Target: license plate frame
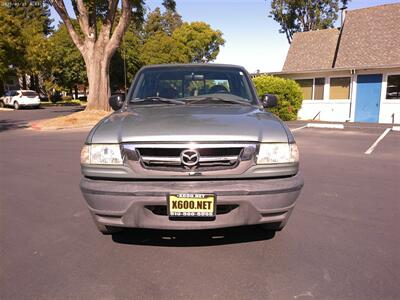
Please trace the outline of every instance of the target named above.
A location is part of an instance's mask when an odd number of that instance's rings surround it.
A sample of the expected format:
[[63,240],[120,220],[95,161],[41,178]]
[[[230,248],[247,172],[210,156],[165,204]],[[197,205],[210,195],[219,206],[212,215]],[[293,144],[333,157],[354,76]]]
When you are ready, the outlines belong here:
[[169,219],[202,219],[207,220],[212,219],[216,217],[216,204],[217,198],[215,194],[211,193],[169,193],[167,196],[167,212]]

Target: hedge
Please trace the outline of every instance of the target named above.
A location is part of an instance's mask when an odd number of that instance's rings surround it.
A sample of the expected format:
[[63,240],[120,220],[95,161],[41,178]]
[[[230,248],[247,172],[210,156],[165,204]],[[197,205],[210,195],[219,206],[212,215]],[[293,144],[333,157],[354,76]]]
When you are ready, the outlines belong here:
[[275,94],[278,98],[278,103],[277,107],[271,108],[270,111],[275,114],[279,116],[283,121],[293,120],[297,120],[297,114],[302,105],[303,95],[299,85],[295,81],[278,77],[272,76],[268,76],[264,75],[253,78],[254,83],[259,97],[267,93],[271,94]]

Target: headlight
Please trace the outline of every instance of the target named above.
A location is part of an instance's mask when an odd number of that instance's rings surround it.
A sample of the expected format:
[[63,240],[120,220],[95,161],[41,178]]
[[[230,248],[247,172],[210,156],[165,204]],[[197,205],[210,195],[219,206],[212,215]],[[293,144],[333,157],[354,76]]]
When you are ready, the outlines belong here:
[[82,148],[81,155],[81,164],[91,164],[112,165],[122,165],[123,163],[119,144],[94,144],[92,145],[86,145]]
[[298,149],[296,144],[278,143],[265,144],[260,145],[259,153],[257,159],[257,164],[269,164],[288,163],[299,162],[299,154]]

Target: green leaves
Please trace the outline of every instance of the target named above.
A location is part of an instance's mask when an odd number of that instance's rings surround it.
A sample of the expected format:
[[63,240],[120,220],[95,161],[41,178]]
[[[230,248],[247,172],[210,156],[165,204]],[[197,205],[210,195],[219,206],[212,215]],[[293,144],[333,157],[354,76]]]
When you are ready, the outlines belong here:
[[[20,76],[24,74],[39,76],[43,80],[45,88],[49,91],[56,90],[71,90],[77,84],[84,84],[88,82],[86,67],[82,54],[73,41],[64,23],[60,24],[55,31],[51,26],[50,11],[45,1],[10,0],[8,5],[0,5],[0,72],[0,77],[4,77],[12,65]],[[176,12],[175,1],[171,0],[163,0],[163,9],[157,8],[143,18],[145,8],[143,0],[130,0],[133,8],[133,17],[122,41],[110,64],[111,83],[112,87],[123,87],[125,79],[124,66],[126,66],[128,86],[140,67],[147,64],[174,63],[206,62],[214,60],[217,56],[221,47],[225,42],[220,31],[212,29],[209,25],[203,22],[184,23],[181,16]],[[89,15],[90,27],[96,19],[96,32],[98,35],[103,26],[107,26],[107,14],[109,1],[105,0],[94,1],[84,0],[83,2]],[[77,37],[84,41],[84,37],[79,20],[69,19]],[[118,21],[122,15],[121,7],[117,6],[115,15],[114,30]],[[78,13],[77,2],[73,0],[72,5]],[[97,47],[95,51],[100,52],[102,47]]]
[[218,30],[214,30],[207,24],[203,22],[193,22],[191,23],[185,23],[174,31],[172,37],[176,41],[184,45],[186,49],[186,54],[188,58],[188,62],[207,62],[215,60],[219,52],[219,48],[226,42],[222,37],[222,32]]
[[257,91],[259,97],[267,93],[274,94],[278,97],[278,103],[277,107],[272,108],[271,111],[285,121],[292,120],[296,120],[298,111],[301,107],[303,96],[300,88],[295,81],[278,77],[270,76],[259,76],[252,79]]
[[66,90],[72,89],[75,85],[87,82],[85,64],[81,54],[71,39],[65,26],[66,25],[61,24],[58,29],[49,39],[48,43],[49,47],[48,49],[51,59],[48,64],[48,70],[46,70],[46,77],[53,76],[53,80],[58,84],[59,88],[68,89]]
[[[156,22],[154,21],[155,17],[153,16],[148,20],[152,23],[145,25],[146,33],[145,37],[151,32],[153,33],[144,42],[140,57],[144,64],[178,63],[207,62],[215,60],[219,52],[220,47],[226,42],[222,37],[222,32],[218,30],[213,30],[208,24],[201,22],[184,23],[179,26],[176,26],[180,23],[174,20],[173,26],[167,26],[163,25],[162,17]],[[149,28],[153,29],[150,31]]]
[[188,58],[186,54],[185,46],[181,43],[177,42],[170,36],[163,32],[158,32],[153,35],[146,41],[141,49],[140,60],[145,64],[152,64],[175,63],[183,63],[187,62]]
[[298,32],[314,30],[330,28],[334,27],[334,23],[338,16],[339,2],[342,2],[344,6],[351,0],[272,0],[271,5],[270,17],[271,17],[281,25],[280,33],[285,33],[290,44],[294,33]]
[[183,22],[181,16],[176,12],[171,10],[167,10],[163,13],[161,13],[161,10],[158,6],[155,10],[149,13],[145,22],[143,26],[143,36],[145,40],[149,38],[153,35],[159,32],[163,32],[168,35],[171,36],[174,30],[181,26]]
[[[43,53],[46,49],[45,42],[46,36],[52,32],[50,14],[50,10],[44,1],[36,1],[32,4],[31,1],[10,1],[5,5],[0,5],[0,51],[3,55],[0,55],[0,66],[6,66],[12,65],[20,74],[27,73],[36,73],[43,62]],[[1,76],[5,73],[3,68]]]

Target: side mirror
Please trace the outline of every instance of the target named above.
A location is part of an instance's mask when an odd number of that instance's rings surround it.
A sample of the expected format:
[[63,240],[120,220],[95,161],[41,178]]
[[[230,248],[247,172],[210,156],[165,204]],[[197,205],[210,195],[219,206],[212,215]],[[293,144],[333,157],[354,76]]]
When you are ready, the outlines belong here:
[[271,108],[276,106],[278,101],[277,96],[272,94],[264,94],[261,99],[263,107],[266,108]]
[[118,94],[110,96],[109,101],[109,103],[113,110],[116,111],[122,108],[123,104],[125,100],[125,94]]

